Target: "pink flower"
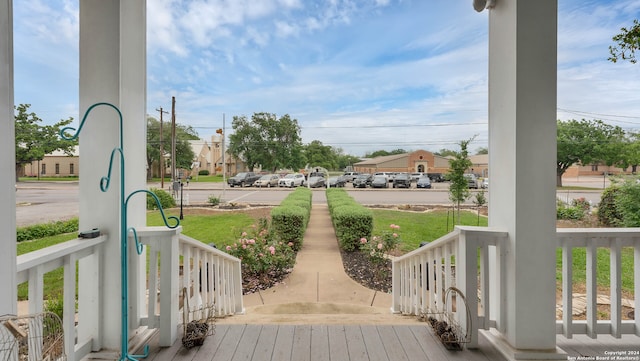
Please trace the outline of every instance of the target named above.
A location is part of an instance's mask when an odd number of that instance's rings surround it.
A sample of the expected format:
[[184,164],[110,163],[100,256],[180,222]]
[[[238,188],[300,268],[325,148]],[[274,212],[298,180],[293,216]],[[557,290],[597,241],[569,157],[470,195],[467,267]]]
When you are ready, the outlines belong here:
[[257,256],[262,257],[264,256],[263,253],[258,253],[260,254]]
[[372,239],[374,242],[378,240],[378,236],[373,236],[373,239]]
[[383,247],[383,244],[382,243],[378,243],[377,247],[380,251]]
[[242,232],[241,236],[243,237],[247,236],[247,232]]
[[246,249],[247,247],[246,243],[245,245],[244,243],[242,246],[243,249]]
[[250,239],[246,242],[250,244],[255,244],[256,240],[255,242],[255,239]]
[[367,243],[367,239],[363,237],[360,239],[360,243],[362,244],[366,244]]
[[397,239],[398,235],[397,233],[393,233],[392,235],[395,239],[396,237]]
[[226,246],[226,250],[229,251],[231,250],[231,246],[227,245],[229,246]]
[[271,254],[274,255],[275,253],[275,247],[271,246],[268,248]]
[[390,227],[390,228],[395,229],[400,229],[400,226],[395,224],[391,224]]
[[290,247],[292,247],[294,245],[293,242],[288,242],[287,246],[288,245]]

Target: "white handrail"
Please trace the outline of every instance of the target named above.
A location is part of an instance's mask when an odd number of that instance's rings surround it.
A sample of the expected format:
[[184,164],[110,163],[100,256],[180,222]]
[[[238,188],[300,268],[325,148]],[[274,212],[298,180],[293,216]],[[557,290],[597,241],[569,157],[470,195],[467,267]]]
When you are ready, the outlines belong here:
[[[77,285],[76,278],[76,261],[86,257],[91,257],[94,262],[100,262],[101,244],[108,239],[105,235],[90,239],[76,239],[17,256],[17,283],[29,282],[28,298],[29,302],[29,314],[41,313],[44,309],[43,292],[44,282],[44,274],[60,267],[64,267],[63,290],[63,310],[64,316],[62,320],[65,337],[65,353],[70,361],[79,360],[91,352],[91,343],[99,336],[85,333],[76,336],[76,289]],[[93,308],[97,304],[89,305],[77,305],[85,313],[95,313],[99,311]],[[80,313],[77,319],[78,325],[85,320]],[[96,282],[100,282],[99,276]]]

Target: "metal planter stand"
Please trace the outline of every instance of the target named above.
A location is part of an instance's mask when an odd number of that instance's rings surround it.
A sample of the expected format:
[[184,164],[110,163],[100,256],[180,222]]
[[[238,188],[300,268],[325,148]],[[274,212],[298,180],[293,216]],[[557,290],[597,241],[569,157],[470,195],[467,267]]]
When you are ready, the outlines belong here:
[[[150,195],[153,197],[162,216],[164,223],[168,228],[173,229],[179,226],[180,222],[178,218],[173,216],[167,218],[161,205],[161,202],[155,194],[145,189],[137,190],[125,197],[125,160],[123,142],[123,119],[121,111],[114,105],[109,103],[102,102],[94,104],[87,109],[77,130],[72,127],[66,127],[60,130],[60,136],[64,139],[69,140],[73,140],[77,139],[89,114],[95,107],[102,106],[112,107],[116,112],[119,118],[119,146],[112,149],[107,175],[102,177],[99,184],[101,192],[106,192],[109,188],[114,159],[119,155],[120,159],[120,232],[121,256],[121,312],[122,316],[121,325],[121,352],[120,361],[127,360],[136,361],[140,358],[148,357],[149,349],[147,344],[144,349],[144,354],[140,355],[129,354],[128,349],[129,336],[128,321],[128,235],[129,231],[133,234],[137,253],[140,255],[143,250],[143,246],[138,240],[136,229],[133,227],[129,228],[127,221],[127,208],[129,200],[137,193],[142,193]],[[168,219],[174,220],[173,224],[169,224]],[[65,135],[68,131],[72,136]]]

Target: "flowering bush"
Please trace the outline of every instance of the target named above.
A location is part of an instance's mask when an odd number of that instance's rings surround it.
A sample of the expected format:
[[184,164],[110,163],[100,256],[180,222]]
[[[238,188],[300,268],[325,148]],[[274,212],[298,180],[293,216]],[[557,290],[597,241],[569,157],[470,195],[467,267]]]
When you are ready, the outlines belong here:
[[396,232],[399,232],[400,226],[393,224],[390,225],[390,231],[386,231],[380,236],[373,236],[370,241],[363,237],[360,240],[360,249],[367,254],[372,265],[372,266],[377,268],[376,276],[380,278],[388,276],[389,272],[387,265],[387,255],[395,251],[401,240],[399,234]]
[[242,261],[242,272],[244,281],[253,278],[263,278],[268,277],[276,280],[290,272],[295,262],[295,253],[291,242],[285,243],[277,239],[270,230],[269,223],[267,219],[261,219],[258,225],[252,225],[248,231],[242,232],[240,238],[231,245],[226,246],[226,252],[238,258]]

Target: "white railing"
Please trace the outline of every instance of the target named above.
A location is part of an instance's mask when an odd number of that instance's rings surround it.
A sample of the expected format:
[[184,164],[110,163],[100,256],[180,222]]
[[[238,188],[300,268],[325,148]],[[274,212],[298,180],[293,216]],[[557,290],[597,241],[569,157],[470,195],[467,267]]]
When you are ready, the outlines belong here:
[[[471,326],[467,347],[477,347],[478,339],[478,329],[489,329],[491,325],[489,286],[489,247],[500,245],[507,236],[507,232],[484,227],[476,227],[456,226],[454,231],[420,248],[395,259],[393,263],[393,295],[392,312],[415,315],[447,312],[451,314],[463,330],[467,328],[467,312],[459,303],[454,311],[450,302],[446,311],[443,306],[446,290],[453,285],[462,291],[465,296],[470,316]],[[497,247],[499,251],[505,247]]]
[[[640,229],[636,228],[557,229],[557,245],[562,251],[562,320],[556,321],[556,333],[571,339],[573,334],[585,334],[593,338],[600,334],[609,334],[617,338],[626,333],[640,336],[640,318],[636,315],[640,304]],[[506,232],[489,228],[457,226],[454,231],[420,248],[395,259],[393,263],[393,312],[416,315],[438,312],[450,312],[461,326],[465,327],[465,316],[460,307],[453,311],[443,309],[445,291],[453,285],[464,292],[471,316],[471,334],[468,348],[477,346],[478,330],[496,326],[496,318],[503,319],[497,315],[492,315],[491,310],[504,313],[504,305],[499,304],[492,308],[489,287],[495,278],[489,276],[489,247],[495,246],[497,265],[505,265],[504,255]],[[573,320],[572,312],[573,300],[573,251],[578,248],[586,248],[586,320]],[[599,248],[608,249],[609,255],[610,319],[598,321],[597,304],[598,291],[597,270],[597,252]],[[623,320],[622,309],[622,273],[633,272],[635,320]],[[634,256],[633,265],[624,266],[622,262],[623,247],[632,247]],[[504,294],[504,284],[493,284],[499,294]],[[496,269],[497,274],[505,275],[506,269]]]
[[177,337],[177,327],[182,322],[180,311],[183,287],[188,288],[191,298],[200,299],[203,305],[213,305],[217,317],[243,313],[242,284],[240,260],[217,249],[187,236],[180,234],[181,228],[171,229],[164,227],[139,227],[137,231],[139,242],[145,246],[146,252],[140,257],[135,251],[135,242],[131,242],[130,262],[130,289],[139,291],[130,293],[130,329],[145,327],[149,329],[159,329],[159,345],[168,346],[173,344]]
[[[76,261],[84,258],[91,257],[91,261],[98,265],[96,269],[100,269],[101,251],[100,245],[108,239],[104,235],[91,239],[76,239],[25,254],[17,257],[17,284],[28,282],[29,314],[41,313],[44,309],[44,274],[60,267],[64,267],[63,286],[63,312],[65,316],[62,321],[65,338],[65,353],[69,360],[79,360],[91,352],[92,342],[100,336],[85,333],[81,335],[76,333],[76,320],[78,325],[85,321],[83,314],[94,314],[100,311],[94,308],[98,304],[84,305],[77,304],[81,312],[76,319],[76,272],[77,268]],[[100,277],[97,278],[96,283],[100,282]]]
[[[640,336],[640,318],[637,311],[640,306],[640,228],[594,228],[592,229],[557,229],[558,245],[562,251],[562,320],[558,320],[556,326],[556,332],[570,338],[575,334],[586,334],[593,339],[599,334],[608,334],[619,338],[623,334],[634,334]],[[572,312],[573,300],[573,267],[573,251],[578,248],[584,248],[586,252],[586,320],[573,320]],[[609,250],[609,258],[610,318],[606,320],[597,320],[597,303],[598,290],[597,271],[597,252],[600,247]],[[634,272],[634,293],[635,320],[622,320],[622,306],[621,281],[623,272]],[[632,247],[634,255],[633,265],[626,265],[635,269],[624,268],[621,257],[624,247]]]

